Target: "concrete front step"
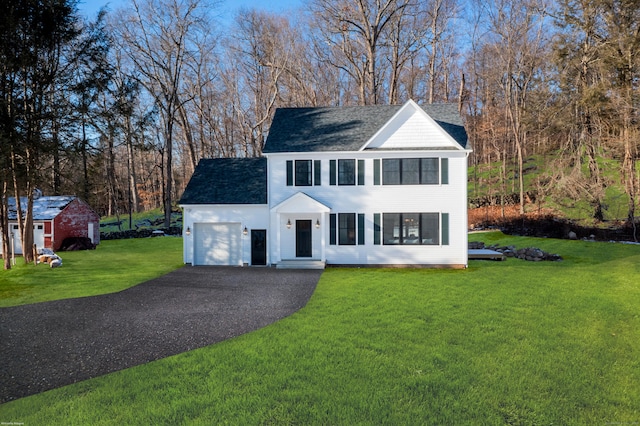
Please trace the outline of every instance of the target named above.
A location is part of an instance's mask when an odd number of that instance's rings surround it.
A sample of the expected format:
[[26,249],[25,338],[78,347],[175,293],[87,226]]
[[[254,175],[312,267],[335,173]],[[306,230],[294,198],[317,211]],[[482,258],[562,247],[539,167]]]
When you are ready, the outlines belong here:
[[326,261],[316,260],[299,260],[283,260],[276,264],[276,268],[279,269],[325,269]]

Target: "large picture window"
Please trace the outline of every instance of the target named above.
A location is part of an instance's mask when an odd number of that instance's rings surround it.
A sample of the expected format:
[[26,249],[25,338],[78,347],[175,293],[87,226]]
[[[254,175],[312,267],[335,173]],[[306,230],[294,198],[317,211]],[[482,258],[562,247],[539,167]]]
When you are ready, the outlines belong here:
[[406,158],[402,159],[382,159],[382,185],[411,185],[448,183],[448,176],[445,176],[445,170],[448,174],[448,159],[442,159],[443,163],[443,174],[440,173],[440,159],[436,158]]
[[[440,213],[385,213],[382,215],[383,241],[383,245],[439,245],[441,240]],[[446,215],[447,222],[446,226],[441,229],[448,231],[448,215]],[[447,245],[448,243],[448,235],[447,236]],[[443,213],[443,221],[445,216]]]

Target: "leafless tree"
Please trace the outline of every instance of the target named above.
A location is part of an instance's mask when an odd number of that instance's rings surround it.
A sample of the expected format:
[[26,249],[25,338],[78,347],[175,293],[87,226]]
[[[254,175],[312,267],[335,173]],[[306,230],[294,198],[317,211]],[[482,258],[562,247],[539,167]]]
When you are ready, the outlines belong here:
[[563,93],[566,97],[566,110],[572,114],[567,117],[568,130],[569,152],[573,154],[572,163],[576,170],[576,174],[581,174],[581,165],[586,161],[588,168],[588,189],[585,193],[593,208],[593,217],[598,220],[604,220],[603,202],[605,183],[598,160],[601,151],[603,136],[601,109],[605,101],[603,79],[600,66],[602,45],[606,38],[603,25],[603,3],[586,0],[561,0],[558,5],[559,9],[556,14],[559,18],[557,22],[562,29],[555,44],[556,59],[560,72],[559,79]]
[[486,11],[490,21],[489,28],[491,36],[488,45],[493,57],[498,61],[497,68],[498,73],[489,77],[496,79],[496,85],[502,92],[506,117],[510,130],[510,137],[513,141],[517,158],[517,171],[520,214],[524,213],[525,192],[524,185],[524,154],[527,131],[524,120],[530,88],[544,61],[544,53],[546,48],[544,34],[544,16],[539,12],[545,9],[542,3],[537,0],[515,3],[508,1],[498,0],[486,3]]
[[[316,23],[320,46],[326,45],[324,60],[329,64],[340,69],[353,80],[357,88],[357,100],[361,105],[384,103],[383,93],[387,66],[383,60],[389,47],[393,44],[390,40],[394,24],[405,13],[407,8],[414,3],[410,0],[311,0],[310,5]],[[402,48],[398,44],[395,49],[399,60],[399,53]]]
[[163,191],[164,225],[167,229],[170,225],[173,193],[174,172],[173,168],[174,140],[176,127],[183,104],[189,100],[184,98],[183,86],[187,63],[194,61],[198,54],[197,45],[208,41],[202,37],[210,26],[209,15],[211,4],[203,0],[132,0],[133,11],[122,11],[118,19],[120,23],[115,29],[124,49],[135,66],[140,83],[155,100],[159,109],[163,127],[162,140],[164,190]]
[[621,179],[628,198],[627,221],[635,227],[637,196],[640,185],[636,164],[640,145],[640,115],[638,111],[638,82],[640,78],[640,8],[636,2],[620,0],[603,0],[603,22],[609,40],[603,44],[602,55],[603,61],[609,70],[610,78],[604,80],[610,84],[609,92],[612,110],[617,111],[612,116],[613,122],[611,127],[614,140],[621,142],[623,153],[621,167]]

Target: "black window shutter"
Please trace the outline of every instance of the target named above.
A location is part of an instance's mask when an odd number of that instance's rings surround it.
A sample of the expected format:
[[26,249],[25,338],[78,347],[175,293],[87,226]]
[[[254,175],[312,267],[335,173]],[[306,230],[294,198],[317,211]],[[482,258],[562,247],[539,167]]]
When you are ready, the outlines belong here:
[[286,185],[289,186],[293,186],[293,161],[291,160],[287,160],[286,163]]
[[330,160],[330,185],[336,185],[336,171],[337,173],[336,166],[336,160]]
[[361,213],[357,215],[358,219],[358,231],[357,229],[358,240],[357,244],[360,245],[364,245],[365,243],[365,215]]
[[448,174],[448,158],[442,158],[441,161],[441,184],[447,184],[449,183]]
[[374,220],[373,237],[374,235],[373,241],[374,245],[380,245],[381,241],[380,237],[381,235],[381,214],[379,213],[374,213]]
[[337,221],[336,214],[330,214],[330,245],[336,245],[337,224]]
[[321,160],[314,160],[314,185],[316,186],[320,186],[321,184]]
[[374,159],[373,164],[374,169],[373,172],[374,181],[374,185],[380,185],[380,168],[381,160],[379,159]]
[[360,185],[364,185],[365,183],[365,161],[363,160],[358,160],[358,164],[357,175],[358,176],[357,180],[357,184]]
[[447,213],[442,213],[441,216],[441,244],[444,245],[449,245],[449,214]]

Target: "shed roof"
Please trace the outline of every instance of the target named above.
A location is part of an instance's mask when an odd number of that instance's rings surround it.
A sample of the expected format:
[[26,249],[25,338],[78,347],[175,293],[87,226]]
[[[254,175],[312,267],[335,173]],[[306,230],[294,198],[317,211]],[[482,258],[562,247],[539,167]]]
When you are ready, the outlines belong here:
[[201,159],[192,176],[178,204],[267,204],[267,158],[219,158],[217,159]]
[[[367,141],[401,109],[402,105],[374,105],[366,106],[303,108],[280,108],[276,111],[263,152],[268,153],[338,151],[356,151],[362,148]],[[428,104],[420,107],[463,148],[468,148],[467,136],[456,104]]]
[[[75,196],[41,196],[34,199],[33,210],[33,220],[52,220],[73,201],[78,197]],[[9,209],[8,216],[9,220],[17,220],[17,207],[15,197],[9,197],[8,202]],[[20,199],[23,216],[27,206],[27,197],[21,197]]]

